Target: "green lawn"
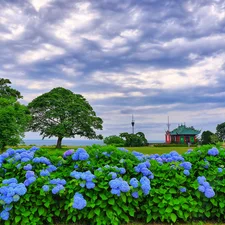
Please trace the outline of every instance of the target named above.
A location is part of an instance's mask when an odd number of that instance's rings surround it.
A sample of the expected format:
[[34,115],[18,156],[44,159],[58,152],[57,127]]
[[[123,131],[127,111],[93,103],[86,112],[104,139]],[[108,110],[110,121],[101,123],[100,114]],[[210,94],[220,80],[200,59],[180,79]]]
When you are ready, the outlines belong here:
[[[175,150],[176,151],[181,154],[187,151],[191,147],[161,147],[148,146],[144,147],[127,147],[125,148],[131,151],[136,151],[141,152],[145,154],[159,154],[168,153]],[[60,155],[65,151],[69,149],[85,148],[85,146],[63,146],[62,149],[56,149],[55,146],[43,146],[40,148],[44,149],[48,149],[49,154]],[[22,148],[28,148],[32,146],[20,146],[18,147],[11,147],[15,149]]]

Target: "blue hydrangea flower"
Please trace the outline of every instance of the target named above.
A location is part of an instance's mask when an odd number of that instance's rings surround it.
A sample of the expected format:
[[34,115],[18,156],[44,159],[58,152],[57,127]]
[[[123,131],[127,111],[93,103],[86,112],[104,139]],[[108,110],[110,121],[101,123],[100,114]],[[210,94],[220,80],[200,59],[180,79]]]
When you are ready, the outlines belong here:
[[136,178],[132,178],[130,181],[130,185],[134,187],[135,188],[137,188],[139,184],[138,180]]
[[67,150],[65,153],[64,151],[63,158],[66,158],[74,153],[74,150],[72,149]]
[[86,207],[87,202],[86,201],[83,197],[83,195],[77,192],[76,192],[74,196],[73,208],[81,210],[82,209],[85,207]]
[[89,181],[87,182],[86,183],[86,188],[89,189],[93,189],[95,187],[95,183],[91,182],[93,181]]
[[218,172],[221,173],[222,172],[222,168],[218,168]]
[[53,165],[48,165],[47,169],[50,173],[53,172],[57,170],[57,167]]
[[23,169],[27,171],[33,170],[32,169],[32,165],[30,164],[28,164],[24,166]]
[[184,175],[189,176],[190,174],[189,170],[185,170],[183,171]]
[[201,184],[198,188],[199,191],[203,193],[205,192],[205,187],[202,185]]
[[200,185],[204,185],[203,184],[206,180],[207,179],[203,176],[199,176],[197,179],[197,180]]
[[9,212],[5,210],[3,210],[0,215],[1,219],[6,221],[7,220],[9,219]]
[[189,162],[184,162],[179,165],[184,168],[186,170],[190,170],[192,166],[193,165]]
[[55,194],[56,194],[65,188],[64,187],[64,186],[60,184],[56,185],[52,190],[52,193]]
[[40,172],[40,176],[50,176],[50,174],[48,170],[47,169],[45,170],[41,170]]
[[45,192],[48,192],[49,190],[49,186],[47,185],[43,185],[42,188]]
[[120,174],[125,174],[126,172],[125,168],[119,168],[120,172]]
[[133,192],[132,194],[132,198],[133,197],[137,199],[139,197],[138,192]]
[[215,156],[219,154],[219,152],[217,148],[215,147],[212,148],[208,150],[208,155]]
[[117,176],[118,175],[114,172],[110,172],[109,175],[113,178],[111,179],[115,179]]
[[181,193],[182,191],[182,193],[186,192],[186,188],[184,187],[183,187],[179,189]]
[[211,198],[215,196],[215,193],[213,189],[211,188],[207,188],[205,191],[205,195],[207,198]]
[[35,176],[35,175],[34,171],[27,171],[25,176],[27,179],[31,177]]
[[121,191],[119,191],[121,190],[117,188],[115,189],[111,189],[111,193],[116,195],[119,196],[120,196]]

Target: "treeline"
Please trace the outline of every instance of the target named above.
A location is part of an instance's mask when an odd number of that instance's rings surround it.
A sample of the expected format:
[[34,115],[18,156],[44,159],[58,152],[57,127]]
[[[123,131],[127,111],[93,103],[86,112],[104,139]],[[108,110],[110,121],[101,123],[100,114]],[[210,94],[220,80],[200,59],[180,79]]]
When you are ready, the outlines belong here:
[[146,138],[145,137],[144,133],[140,132],[139,132],[135,134],[130,134],[126,132],[122,133],[118,136],[114,135],[107,137],[104,139],[104,143],[108,145],[113,145],[119,147],[135,147],[144,146],[148,145],[148,142]]
[[218,124],[216,128],[216,133],[214,133],[208,130],[203,132],[201,136],[200,142],[202,142],[200,143],[204,145],[207,144],[215,144],[219,142],[221,142],[225,140],[225,121],[224,123]]

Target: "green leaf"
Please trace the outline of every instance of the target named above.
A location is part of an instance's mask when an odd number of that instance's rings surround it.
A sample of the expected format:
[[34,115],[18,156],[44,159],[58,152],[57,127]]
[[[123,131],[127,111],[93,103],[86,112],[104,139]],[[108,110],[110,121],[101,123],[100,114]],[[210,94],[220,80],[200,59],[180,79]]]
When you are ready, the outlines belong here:
[[43,215],[44,213],[44,209],[45,208],[42,207],[38,208],[38,211],[39,215]]
[[21,220],[21,216],[16,216],[15,219],[16,224],[17,223]]
[[115,203],[115,202],[114,198],[112,198],[108,200],[108,202],[110,205],[114,205]]
[[97,208],[94,210],[95,214],[99,216],[100,214],[100,208]]
[[121,198],[122,196],[122,200],[125,204],[126,202],[126,195],[122,194]]
[[171,220],[175,223],[177,219],[177,218],[176,214],[172,213],[171,212],[170,218],[171,216]]
[[[108,199],[106,195],[104,194],[100,194],[100,196],[103,200],[107,200]],[[97,199],[97,198],[96,197],[96,199]]]

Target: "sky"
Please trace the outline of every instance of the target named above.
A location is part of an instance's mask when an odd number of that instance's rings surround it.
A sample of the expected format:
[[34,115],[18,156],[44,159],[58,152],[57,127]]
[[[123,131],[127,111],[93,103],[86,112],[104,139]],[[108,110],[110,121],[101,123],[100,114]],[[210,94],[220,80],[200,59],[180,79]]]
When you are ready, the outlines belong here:
[[[97,115],[104,120],[103,129],[100,133],[105,137],[111,135],[117,135],[122,132],[131,132],[131,118],[134,113],[135,125],[135,132],[144,132],[148,140],[164,140],[168,115],[170,117],[171,129],[175,129],[179,124],[184,123],[188,126],[193,126],[197,129],[215,131],[217,125],[225,121],[225,0],[122,0],[30,0],[0,0],[0,77],[11,79],[12,87],[20,91],[23,96],[22,103],[26,105],[36,97],[56,87],[63,87],[84,96],[92,106]],[[27,139],[41,138],[38,133],[29,132],[25,134]]]

